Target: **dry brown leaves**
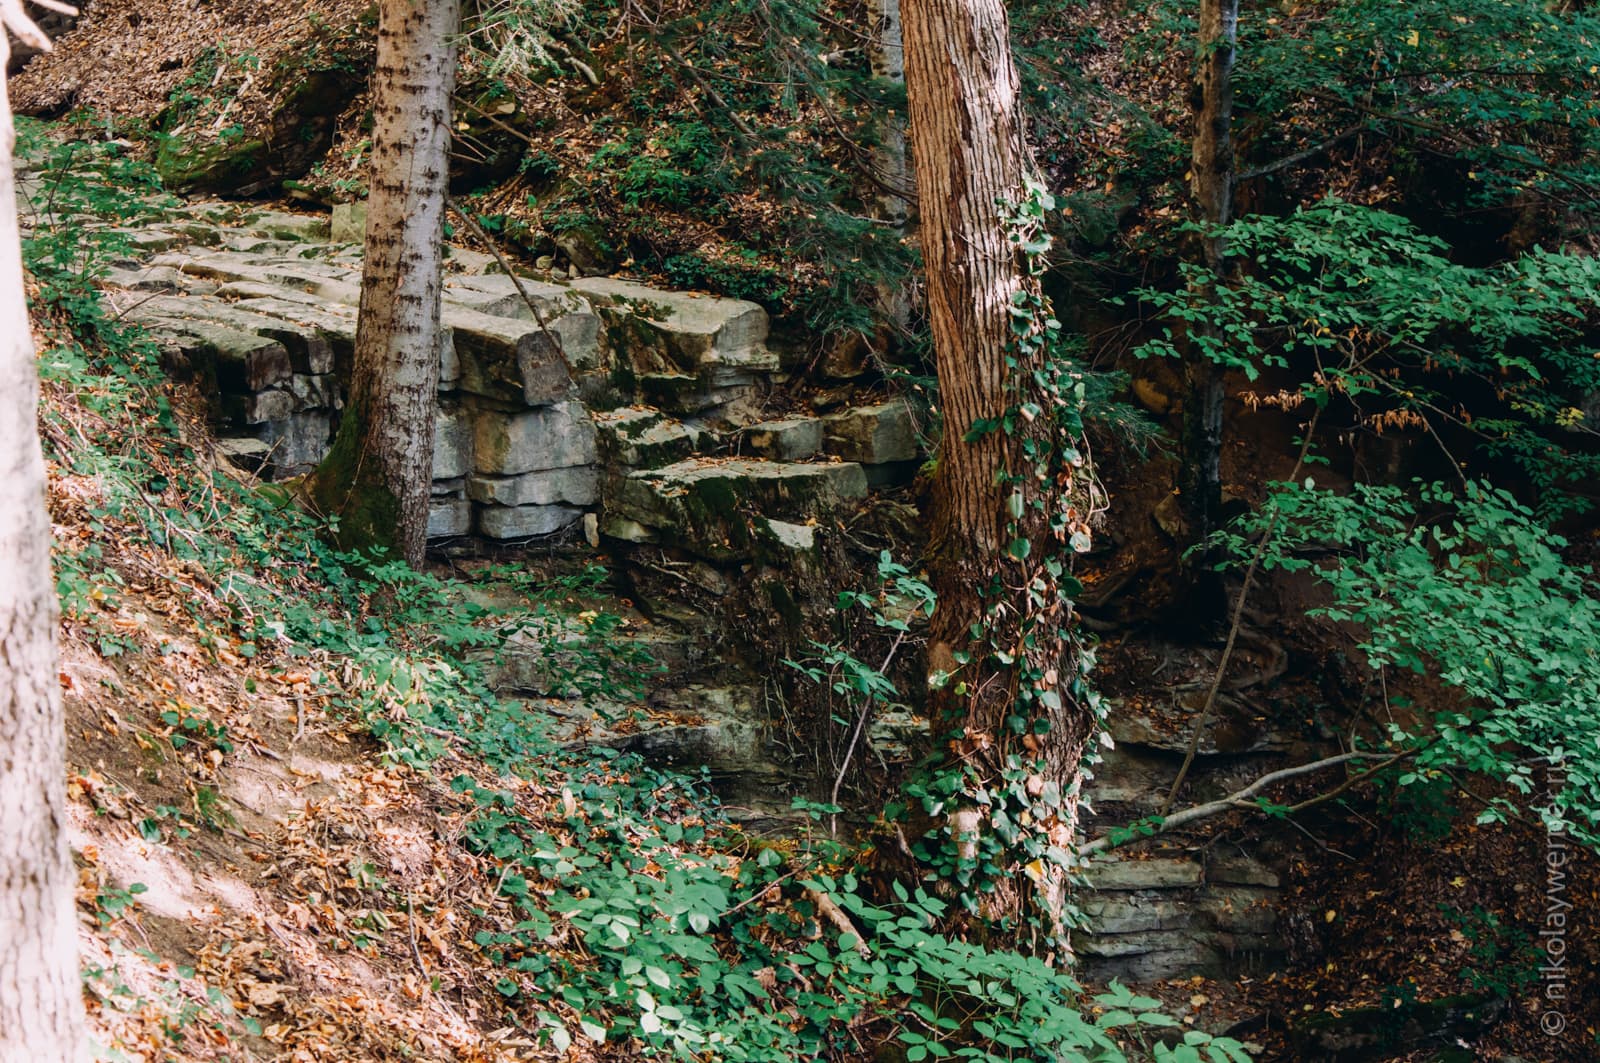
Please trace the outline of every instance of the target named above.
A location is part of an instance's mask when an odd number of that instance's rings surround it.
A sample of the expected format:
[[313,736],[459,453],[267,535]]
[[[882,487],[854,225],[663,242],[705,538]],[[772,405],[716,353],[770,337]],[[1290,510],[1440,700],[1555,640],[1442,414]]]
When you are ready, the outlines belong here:
[[367,4],[360,0],[292,0],[269,3],[211,3],[194,0],[96,0],[73,30],[56,43],[55,52],[32,61],[12,85],[13,103],[21,113],[60,114],[80,108],[141,121],[152,119],[164,108],[196,58],[209,48],[219,48],[225,56],[256,61],[254,78],[248,61],[224,66],[223,76],[202,91],[224,97],[244,89],[232,115],[246,119],[265,109],[275,62],[306,39],[314,22],[331,27],[350,26]]

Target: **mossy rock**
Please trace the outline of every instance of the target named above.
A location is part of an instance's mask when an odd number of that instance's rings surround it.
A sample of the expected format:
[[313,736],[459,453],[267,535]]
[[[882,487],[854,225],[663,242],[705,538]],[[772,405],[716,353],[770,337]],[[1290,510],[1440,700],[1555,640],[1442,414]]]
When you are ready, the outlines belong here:
[[163,136],[160,141],[153,164],[165,187],[177,191],[202,190],[232,190],[255,181],[267,152],[265,143],[259,139],[201,141],[179,136]]
[[516,96],[491,83],[481,81],[457,87],[457,98],[463,102],[455,108],[450,163],[450,187],[453,194],[464,195],[478,189],[492,186],[516,173],[528,147],[528,141],[514,132],[524,125],[524,115]]
[[[303,176],[329,150],[339,115],[365,84],[365,79],[344,69],[285,68],[279,76],[291,84],[282,93],[268,122],[237,137],[219,138],[163,135],[154,164],[166,187],[176,192],[200,191],[226,195],[252,196],[279,188],[287,180]],[[163,124],[170,124],[175,116],[168,114]]]
[[738,459],[728,460],[690,459],[659,469],[636,472],[617,480],[607,503],[608,516],[628,519],[658,532],[662,539],[700,557],[719,562],[751,559],[771,536],[770,517],[798,526],[866,495],[865,475],[858,464],[788,464]]

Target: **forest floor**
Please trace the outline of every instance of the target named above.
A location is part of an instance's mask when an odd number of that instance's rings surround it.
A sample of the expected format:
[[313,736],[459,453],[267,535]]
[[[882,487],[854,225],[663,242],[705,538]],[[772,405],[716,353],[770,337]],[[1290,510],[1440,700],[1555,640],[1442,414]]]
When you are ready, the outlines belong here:
[[[512,865],[468,844],[479,802],[449,781],[468,774],[506,794],[517,814],[567,841],[602,810],[585,792],[614,782],[603,760],[547,761],[536,774],[496,769],[469,730],[446,729],[420,676],[441,667],[438,605],[526,595],[533,583],[489,564],[438,570],[428,602],[408,602],[405,584],[378,578],[351,589],[354,612],[330,609],[316,622],[348,627],[344,651],[274,638],[307,602],[331,602],[328,578],[294,519],[248,531],[262,512],[229,512],[240,500],[218,492],[201,417],[198,396],[161,384],[189,453],[153,443],[155,405],[100,404],[93,388],[51,379],[43,419],[52,450],[51,506],[66,601],[61,676],[69,713],[72,842],[79,868],[87,994],[97,1043],[131,1060],[625,1059],[633,1049],[579,1038],[567,1055],[507,1006],[520,990],[482,935],[517,921],[503,886]],[[1498,999],[1493,1020],[1460,1044],[1461,1059],[1591,1060],[1596,1021],[1592,968],[1600,907],[1592,858],[1572,868],[1573,1002],[1562,1037],[1539,1030],[1537,934],[1549,896],[1545,836],[1531,827],[1474,828],[1470,809],[1386,808],[1360,798],[1302,823],[1285,882],[1292,967],[1228,980],[1181,979],[1146,988],[1190,1024],[1213,1030],[1237,1028],[1273,1059],[1303,1059],[1284,1037],[1288,1019],[1309,1013],[1357,1013],[1464,995]],[[709,795],[654,780],[662,821],[701,827],[721,819]],[[1193,844],[1249,842],[1265,827],[1247,820],[1216,824]],[[131,498],[114,459],[139,451],[156,474]],[[1435,1043],[1407,1054],[1373,1058],[1433,1060],[1448,1046]],[[493,634],[505,618],[482,613],[465,623]],[[177,468],[166,454],[190,453],[199,470]],[[574,614],[592,613],[593,597],[568,603]],[[185,491],[198,470],[212,487]],[[568,556],[567,570],[604,557]],[[40,349],[60,350],[48,326]]]
[[[611,560],[597,550],[521,557],[515,564],[461,563],[421,573],[333,556],[283,495],[216,460],[200,394],[164,379],[151,352],[100,310],[89,292],[52,273],[34,293],[45,390],[41,422],[51,463],[50,502],[64,611],[61,677],[68,713],[71,814],[92,1030],[110,1059],[416,1060],[631,1059],[642,1052],[637,1039],[597,1037],[584,1020],[617,1001],[559,984],[566,971],[593,970],[602,921],[578,908],[547,913],[540,902],[568,886],[581,904],[599,868],[626,861],[648,892],[626,897],[630,913],[656,913],[669,894],[696,905],[682,914],[710,919],[740,911],[788,913],[809,902],[793,886],[802,873],[847,872],[849,858],[749,838],[699,783],[550,737],[556,703],[483,699],[473,655],[530,626],[593,632],[594,694],[632,709],[647,692],[637,660],[615,652],[641,622],[582,574]],[[1446,1034],[1403,1054],[1347,1054],[1339,1058],[1573,1060],[1593,1060],[1600,1019],[1600,880],[1592,855],[1576,854],[1563,896],[1572,977],[1565,1029],[1546,1032],[1537,949],[1552,899],[1551,842],[1532,826],[1474,827],[1475,802],[1491,794],[1484,780],[1463,779],[1439,808],[1354,793],[1294,825],[1226,818],[1171,843],[1190,849],[1276,839],[1284,855],[1288,968],[1226,980],[1185,978],[1145,987],[1185,1024],[1212,1031],[1235,1029],[1271,1060],[1311,1059],[1285,1029],[1311,1015],[1371,1028],[1383,1012],[1415,1015],[1417,1003],[1466,997],[1487,1021],[1445,1023]],[[1119,562],[1143,568],[1124,601],[1156,600],[1170,553],[1152,529],[1166,473],[1128,461],[1113,491],[1126,532]],[[1279,701],[1326,696],[1350,646],[1336,632],[1286,619],[1306,603],[1279,587],[1263,607],[1295,659]],[[1149,617],[1131,614],[1105,640],[1102,681],[1125,695],[1148,683]],[[1248,499],[1270,471],[1251,457],[1283,448],[1242,439],[1231,463],[1255,478],[1233,486]],[[850,1033],[867,1059],[886,1032],[867,1021]],[[785,1015],[806,996],[788,986],[766,1010]],[[667,973],[626,972],[641,993]],[[694,893],[737,879],[746,893]]]

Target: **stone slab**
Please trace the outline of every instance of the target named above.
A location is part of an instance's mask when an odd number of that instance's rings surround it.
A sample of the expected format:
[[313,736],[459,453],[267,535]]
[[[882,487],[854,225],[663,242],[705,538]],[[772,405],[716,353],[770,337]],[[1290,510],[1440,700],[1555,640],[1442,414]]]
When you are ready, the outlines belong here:
[[851,409],[826,417],[827,452],[843,459],[873,465],[910,461],[918,457],[918,445],[909,409],[903,401],[897,400],[888,403]]
[[779,461],[800,461],[814,457],[821,451],[824,439],[824,424],[821,419],[809,417],[795,417],[752,424],[743,431],[742,446],[759,455]]
[[473,511],[472,504],[465,499],[442,498],[432,500],[429,509],[426,536],[430,539],[464,536],[470,534],[472,529]]
[[560,505],[481,506],[477,506],[477,526],[482,535],[492,539],[507,540],[547,536],[573,528],[582,518],[584,511]]
[[546,506],[564,503],[576,506],[590,506],[599,499],[599,471],[593,465],[538,471],[504,477],[476,475],[467,480],[467,494],[473,501],[511,506],[534,505]]
[[594,464],[597,459],[596,435],[593,421],[580,402],[564,402],[518,412],[481,411],[474,421],[474,468],[481,474],[505,476],[542,470]]
[[460,364],[459,388],[467,392],[514,405],[537,406],[560,402],[574,394],[574,382],[556,342],[534,323],[496,317],[454,305],[445,306],[442,323],[453,331],[454,348]]
[[659,290],[634,281],[605,277],[573,279],[570,287],[588,297],[602,311],[612,332],[610,342],[614,355],[626,354],[632,361],[636,372],[692,371],[710,365],[738,366],[758,373],[778,370],[779,358],[765,347],[771,321],[763,308],[752,302],[691,293]]

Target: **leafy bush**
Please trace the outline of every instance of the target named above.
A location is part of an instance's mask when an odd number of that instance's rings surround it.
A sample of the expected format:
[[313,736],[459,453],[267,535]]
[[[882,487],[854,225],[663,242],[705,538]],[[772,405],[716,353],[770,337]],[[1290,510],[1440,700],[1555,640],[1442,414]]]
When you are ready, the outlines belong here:
[[[1397,486],[1358,485],[1344,496],[1307,482],[1274,486],[1268,508],[1280,514],[1263,547],[1263,567],[1311,572],[1332,591],[1333,601],[1312,614],[1358,625],[1366,632],[1359,645],[1373,669],[1395,668],[1434,678],[1459,697],[1459,702],[1413,724],[1390,723],[1388,739],[1396,748],[1415,750],[1413,765],[1398,780],[1402,786],[1426,783],[1433,772],[1468,771],[1500,778],[1522,795],[1539,794],[1544,769],[1557,776],[1546,803],[1535,803],[1547,827],[1592,847],[1600,846],[1600,713],[1600,607],[1591,573],[1570,566],[1561,556],[1568,543],[1537,522],[1534,512],[1504,491],[1476,481],[1459,491],[1438,483],[1417,485],[1414,498]],[[1269,533],[1273,518],[1264,512],[1246,519],[1238,531],[1223,536],[1224,544],[1242,556],[1250,537]],[[1478,816],[1480,822],[1501,822],[1515,813],[1509,801],[1498,797]]]
[[1330,199],[1286,217],[1249,216],[1222,229],[1227,255],[1241,267],[1230,286],[1207,285],[1204,265],[1181,265],[1182,287],[1139,293],[1170,324],[1162,337],[1139,348],[1137,354],[1177,356],[1179,338],[1212,360],[1255,381],[1265,368],[1295,368],[1309,393],[1352,403],[1362,424],[1377,429],[1434,423],[1477,436],[1486,454],[1513,459],[1538,488],[1546,516],[1592,504],[1580,491],[1600,473],[1600,455],[1581,445],[1595,434],[1577,404],[1600,387],[1600,365],[1589,342],[1600,295],[1600,261],[1586,255],[1535,251],[1497,267],[1473,268],[1452,262],[1447,246],[1397,215]]
[[[76,236],[90,247],[65,255],[66,237],[40,227],[27,261],[48,301],[46,375],[64,421],[49,435],[53,458],[101,486],[88,527],[169,556],[212,591],[178,598],[220,666],[248,655],[328,656],[348,665],[317,688],[329,711],[363,721],[392,757],[426,772],[451,749],[466,768],[450,785],[474,805],[460,841],[493,862],[508,909],[470,912],[505,1004],[560,1049],[575,1040],[629,1041],[646,1055],[777,1063],[857,1050],[862,1033],[902,1045],[908,1059],[1160,1061],[1246,1060],[1238,1042],[1189,1030],[1171,1043],[1150,1036],[1175,1022],[1159,1013],[1159,1003],[1118,988],[1089,999],[1068,974],[1010,951],[983,948],[938,933],[946,901],[899,885],[890,901],[877,901],[855,867],[859,853],[819,840],[785,853],[744,840],[699,780],[657,771],[606,749],[567,749],[550,738],[539,711],[494,696],[473,654],[518,626],[560,634],[556,650],[571,651],[568,599],[588,596],[603,576],[592,568],[565,581],[541,582],[502,568],[485,575],[527,593],[523,607],[491,611],[455,582],[412,571],[389,558],[336,553],[318,536],[322,528],[272,487],[253,488],[201,459],[182,439],[153,343],[103,309],[83,264],[103,261],[102,229],[84,228]],[[642,653],[597,613],[558,682],[585,696],[615,696],[643,679]],[[56,544],[68,606],[92,617],[118,589],[92,540]],[[62,157],[55,185],[85,203],[116,204],[106,170]],[[559,821],[538,821],[503,786],[507,774],[539,778],[564,794]],[[174,743],[204,741],[222,752],[228,736],[201,716],[175,705],[163,721]],[[138,824],[152,841],[190,829],[170,806]],[[212,791],[195,801],[202,821],[226,823],[227,812]],[[132,903],[131,890],[101,896],[103,917],[115,918]],[[885,568],[899,590],[920,601],[923,591],[903,568]],[[583,948],[558,952],[548,944],[555,933],[576,937]],[[373,876],[368,864],[350,869],[360,883]],[[69,418],[94,419],[88,432]]]

